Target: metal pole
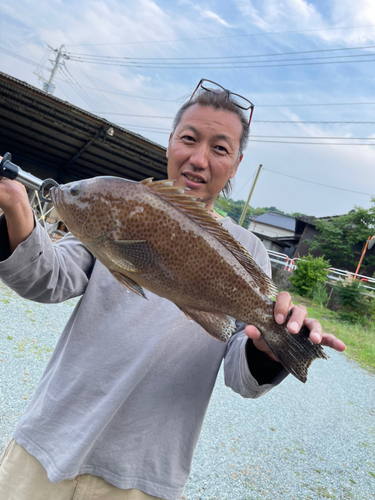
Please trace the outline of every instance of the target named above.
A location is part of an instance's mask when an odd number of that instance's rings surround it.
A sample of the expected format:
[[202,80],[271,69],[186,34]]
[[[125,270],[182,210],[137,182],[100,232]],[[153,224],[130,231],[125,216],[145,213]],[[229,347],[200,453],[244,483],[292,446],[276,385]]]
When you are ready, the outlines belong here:
[[62,50],[64,46],[64,44],[63,43],[58,51],[52,71],[49,79],[48,82],[44,83],[43,85],[43,89],[48,93],[53,94],[54,88],[53,84],[52,86],[52,81],[59,66],[59,62],[62,55]]
[[356,276],[358,273],[363,260],[365,254],[369,245],[371,238],[371,236],[369,236],[366,242],[364,247],[358,264],[353,281],[356,279]]
[[246,203],[245,205],[238,224],[241,226],[242,226],[250,201],[251,198],[256,184],[262,167],[262,164],[260,164],[255,178],[250,192]]

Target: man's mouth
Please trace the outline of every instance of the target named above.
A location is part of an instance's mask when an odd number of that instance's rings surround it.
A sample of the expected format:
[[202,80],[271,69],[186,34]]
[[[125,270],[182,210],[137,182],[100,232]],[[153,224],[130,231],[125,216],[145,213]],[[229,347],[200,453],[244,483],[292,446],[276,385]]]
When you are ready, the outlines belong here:
[[188,173],[184,173],[183,176],[192,182],[199,183],[204,183],[206,182],[203,178],[199,176],[199,177],[195,175]]

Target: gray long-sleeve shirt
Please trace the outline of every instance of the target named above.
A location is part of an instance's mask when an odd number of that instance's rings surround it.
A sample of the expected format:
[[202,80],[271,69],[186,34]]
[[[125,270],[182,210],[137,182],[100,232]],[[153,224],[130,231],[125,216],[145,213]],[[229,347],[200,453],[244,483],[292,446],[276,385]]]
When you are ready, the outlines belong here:
[[[97,475],[120,488],[137,488],[151,495],[172,500],[180,497],[189,473],[192,457],[221,362],[224,358],[225,383],[244,397],[258,397],[280,382],[287,374],[282,369],[270,384],[259,385],[250,372],[246,356],[246,337],[241,324],[228,343],[220,343],[211,338],[197,324],[190,322],[174,304],[147,291],[147,301],[129,292],[117,282],[103,265],[92,256],[80,242],[70,235],[52,246],[46,232],[37,224],[31,235],[9,256],[6,249],[6,227],[3,219],[0,223],[0,276],[6,284],[25,298],[46,303],[55,303],[82,295],[59,340],[29,407],[16,428],[14,438],[46,468],[50,481],[56,482],[86,473]],[[259,240],[249,232],[235,225],[227,217],[222,223],[249,251],[262,268],[269,274],[270,268],[267,253]]]

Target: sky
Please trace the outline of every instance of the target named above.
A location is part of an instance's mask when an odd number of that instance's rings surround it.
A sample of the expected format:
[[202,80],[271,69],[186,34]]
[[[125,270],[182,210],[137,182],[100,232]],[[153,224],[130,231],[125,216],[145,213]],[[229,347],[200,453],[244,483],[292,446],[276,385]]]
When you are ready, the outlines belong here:
[[56,52],[64,43],[62,63],[54,78],[55,96],[135,132],[163,146],[167,145],[173,117],[183,102],[187,100],[201,78],[212,80],[250,100],[255,105],[249,143],[235,180],[232,198],[247,199],[258,167],[263,166],[250,203],[254,207],[274,206],[288,213],[297,212],[318,217],[346,214],[356,206],[370,208],[375,189],[375,0],[369,0],[222,0],[172,0],[108,0],[104,1],[2,0],[0,7],[0,71],[40,88],[44,79],[49,79]]

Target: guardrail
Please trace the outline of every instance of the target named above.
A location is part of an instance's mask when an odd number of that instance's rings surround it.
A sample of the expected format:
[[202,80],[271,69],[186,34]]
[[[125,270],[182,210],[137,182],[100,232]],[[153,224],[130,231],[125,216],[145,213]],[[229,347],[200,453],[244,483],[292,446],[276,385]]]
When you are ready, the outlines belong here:
[[277,267],[285,270],[289,272],[292,272],[295,268],[295,259],[292,259],[285,254],[269,250],[267,250],[271,263],[272,264],[273,263],[275,268],[276,267]]
[[370,292],[375,292],[375,279],[371,277],[335,268],[328,268],[327,283],[333,284],[340,280],[346,280],[348,279],[353,281],[358,278],[363,288],[366,289],[364,293],[366,295],[373,294]]
[[[340,280],[353,280],[358,279],[365,290],[364,289],[363,295],[372,295],[375,291],[375,278],[331,267],[328,268],[327,283],[333,284]],[[298,262],[303,259],[297,258],[292,259],[285,254],[269,250],[267,250],[272,265],[290,272],[297,268]]]

